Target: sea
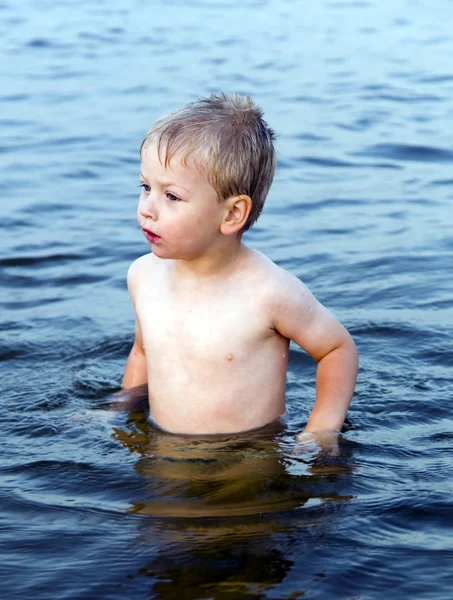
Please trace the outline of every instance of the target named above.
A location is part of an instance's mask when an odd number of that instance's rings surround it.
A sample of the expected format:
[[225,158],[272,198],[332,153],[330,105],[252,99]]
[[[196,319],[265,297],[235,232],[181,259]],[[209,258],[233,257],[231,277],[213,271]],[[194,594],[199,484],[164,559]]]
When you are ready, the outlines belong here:
[[[453,600],[453,2],[449,0],[191,0],[0,0],[0,597],[9,600],[144,600],[297,600]],[[126,286],[128,265],[150,250],[136,223],[140,143],[155,119],[189,101],[221,91],[252,95],[277,135],[278,169],[262,215],[243,240],[301,279],[352,334],[361,357],[357,387],[337,448],[294,451],[294,437],[306,424],[315,393],[315,362],[293,343],[289,355],[286,421],[278,430],[211,440],[164,434],[150,423],[144,399],[130,410],[112,411],[134,334],[134,317]]]

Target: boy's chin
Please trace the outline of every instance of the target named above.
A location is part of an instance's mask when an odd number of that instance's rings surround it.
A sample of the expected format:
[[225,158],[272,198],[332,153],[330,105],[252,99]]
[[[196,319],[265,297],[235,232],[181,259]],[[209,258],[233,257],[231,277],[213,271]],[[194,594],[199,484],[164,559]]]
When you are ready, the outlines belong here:
[[159,244],[150,244],[150,248],[152,253],[157,257],[162,259],[166,259],[186,261],[192,261],[203,257],[206,252],[202,250],[197,251],[191,250],[178,249],[165,247]]
[[170,254],[172,253],[166,252],[161,248],[157,246],[150,244],[150,249],[153,254],[159,258],[165,259],[166,258],[172,258],[174,257]]
[[183,260],[188,258],[182,253],[173,251],[162,247],[158,245],[150,244],[150,249],[153,254],[157,257],[161,259],[178,260]]

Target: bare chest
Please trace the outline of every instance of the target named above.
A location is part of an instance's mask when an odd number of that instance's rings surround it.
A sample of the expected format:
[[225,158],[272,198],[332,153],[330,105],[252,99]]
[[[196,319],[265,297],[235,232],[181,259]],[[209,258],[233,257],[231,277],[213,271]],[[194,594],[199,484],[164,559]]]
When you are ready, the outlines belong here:
[[178,360],[202,360],[204,364],[236,360],[248,356],[273,335],[269,316],[252,293],[235,296],[229,293],[211,294],[204,298],[202,294],[194,294],[193,298],[186,296],[183,300],[172,293],[155,293],[145,290],[140,296],[137,303],[137,311],[141,326],[147,356],[157,359],[164,353],[166,357]]
[[142,333],[148,369],[148,384],[150,407],[154,420],[165,429],[176,432],[225,432],[247,430],[271,421],[284,412],[285,379],[287,361],[288,341],[273,329],[271,310],[266,306],[265,295],[245,277],[240,283],[209,289],[192,289],[190,293],[179,294],[174,292],[164,278],[156,277],[136,293],[135,306]]

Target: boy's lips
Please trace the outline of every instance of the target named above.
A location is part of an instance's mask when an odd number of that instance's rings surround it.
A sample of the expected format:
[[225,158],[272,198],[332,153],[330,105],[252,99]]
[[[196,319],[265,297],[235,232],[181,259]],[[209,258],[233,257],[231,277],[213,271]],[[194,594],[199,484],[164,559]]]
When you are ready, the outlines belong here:
[[155,243],[162,238],[159,236],[155,234],[151,231],[143,227],[141,227],[142,230],[147,240],[151,243]]

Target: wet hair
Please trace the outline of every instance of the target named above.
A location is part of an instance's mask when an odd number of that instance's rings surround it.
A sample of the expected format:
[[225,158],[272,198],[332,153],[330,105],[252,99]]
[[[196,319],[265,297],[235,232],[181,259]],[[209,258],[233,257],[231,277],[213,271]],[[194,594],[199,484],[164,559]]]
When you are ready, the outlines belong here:
[[172,157],[179,152],[183,157],[183,164],[187,165],[187,160],[190,156],[197,166],[206,176],[221,202],[232,196],[244,194],[252,199],[252,210],[241,232],[248,230],[258,218],[261,212],[275,172],[275,152],[274,145],[275,135],[264,120],[262,111],[249,96],[221,93],[191,102],[172,112],[155,122],[145,136],[140,149],[140,155],[152,143],[156,143],[159,158],[166,168]]

